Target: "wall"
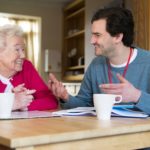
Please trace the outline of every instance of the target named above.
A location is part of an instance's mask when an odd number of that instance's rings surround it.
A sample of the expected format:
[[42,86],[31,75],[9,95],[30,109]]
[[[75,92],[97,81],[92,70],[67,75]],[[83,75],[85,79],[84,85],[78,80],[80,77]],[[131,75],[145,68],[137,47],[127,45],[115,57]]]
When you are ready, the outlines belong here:
[[[42,18],[42,35],[41,40],[42,40],[41,50],[44,51],[45,49],[49,49],[61,51],[62,43],[62,9],[63,5],[60,3],[51,3],[47,1],[33,0],[0,0],[0,12],[7,13],[19,14],[26,15],[37,16]],[[46,73],[44,73],[44,53],[42,53],[41,60],[42,64],[41,65],[41,74],[44,79],[47,80],[48,74]],[[58,78],[60,75],[61,74],[57,74]]]

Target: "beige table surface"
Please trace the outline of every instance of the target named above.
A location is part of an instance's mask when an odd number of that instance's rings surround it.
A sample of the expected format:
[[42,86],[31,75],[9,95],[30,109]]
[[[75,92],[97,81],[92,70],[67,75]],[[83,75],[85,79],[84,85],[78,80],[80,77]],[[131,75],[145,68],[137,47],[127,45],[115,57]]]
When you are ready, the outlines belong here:
[[123,118],[114,117],[109,121],[100,121],[95,117],[79,116],[81,117],[72,117],[66,116],[68,117],[41,118],[35,119],[6,120],[0,120],[0,150],[3,149],[29,150],[73,150],[80,150],[109,149],[134,149],[139,148],[146,147],[150,146],[150,118],[145,119],[141,119]]

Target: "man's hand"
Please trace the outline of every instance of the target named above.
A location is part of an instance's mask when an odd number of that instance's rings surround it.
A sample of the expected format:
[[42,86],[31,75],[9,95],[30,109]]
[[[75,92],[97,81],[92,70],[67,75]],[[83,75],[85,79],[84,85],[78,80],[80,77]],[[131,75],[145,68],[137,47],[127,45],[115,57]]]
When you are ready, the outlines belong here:
[[52,91],[55,96],[64,100],[68,100],[69,96],[69,95],[67,91],[61,82],[58,81],[55,76],[51,73],[50,73],[49,77],[48,86],[51,91]]
[[25,84],[21,84],[16,87],[11,90],[15,93],[15,100],[13,106],[13,110],[18,110],[16,109],[24,110],[28,107],[26,106],[29,106],[31,102],[32,102],[34,98],[32,94],[33,94],[37,91],[35,90],[30,90],[25,88],[24,85]]
[[137,89],[129,82],[123,77],[119,74],[117,74],[117,78],[119,79],[120,83],[112,84],[101,84],[100,87],[102,91],[103,92],[107,94],[117,94],[122,95],[123,99],[122,103],[123,102],[134,102],[134,103],[138,102],[138,100],[141,95],[141,91]]

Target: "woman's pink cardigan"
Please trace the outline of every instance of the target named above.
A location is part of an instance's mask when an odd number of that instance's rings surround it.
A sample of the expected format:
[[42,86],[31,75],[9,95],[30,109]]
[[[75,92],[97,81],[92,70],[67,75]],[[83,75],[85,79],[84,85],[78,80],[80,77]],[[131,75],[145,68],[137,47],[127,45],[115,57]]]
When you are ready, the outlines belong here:
[[[34,89],[37,91],[33,94],[34,98],[34,99],[32,103],[28,106],[28,110],[45,110],[56,109],[58,107],[58,103],[55,97],[52,93],[48,88],[47,86],[39,75],[37,71],[36,71],[34,67],[29,60],[24,60],[23,67],[22,71],[19,72],[13,76],[11,80],[10,80],[13,86],[15,87],[20,84],[24,83],[26,88],[29,89]],[[7,86],[0,81],[0,92],[3,93],[6,87]]]

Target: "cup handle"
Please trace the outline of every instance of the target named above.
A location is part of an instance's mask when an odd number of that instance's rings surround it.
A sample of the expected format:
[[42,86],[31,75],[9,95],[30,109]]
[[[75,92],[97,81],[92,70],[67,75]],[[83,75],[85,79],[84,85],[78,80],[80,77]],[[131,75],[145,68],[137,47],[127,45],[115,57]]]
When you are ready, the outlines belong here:
[[[120,95],[116,95],[115,99],[115,103],[120,103],[122,100],[122,96]],[[116,100],[116,98],[119,98],[119,100]]]

